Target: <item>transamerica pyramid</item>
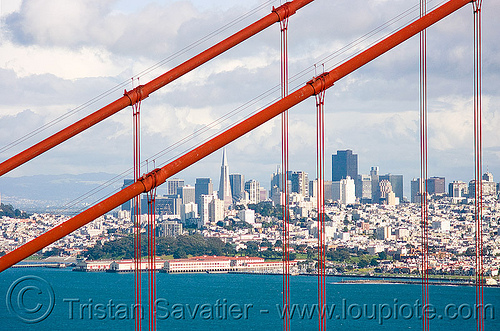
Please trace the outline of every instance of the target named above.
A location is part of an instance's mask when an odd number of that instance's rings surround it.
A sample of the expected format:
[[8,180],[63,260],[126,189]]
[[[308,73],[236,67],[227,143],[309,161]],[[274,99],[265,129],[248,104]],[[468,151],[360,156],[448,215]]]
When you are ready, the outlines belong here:
[[232,203],[232,198],[230,182],[229,177],[229,171],[227,161],[226,150],[227,149],[223,148],[223,153],[221,169],[220,181],[218,195],[219,195],[219,199],[224,201],[224,209],[227,210]]

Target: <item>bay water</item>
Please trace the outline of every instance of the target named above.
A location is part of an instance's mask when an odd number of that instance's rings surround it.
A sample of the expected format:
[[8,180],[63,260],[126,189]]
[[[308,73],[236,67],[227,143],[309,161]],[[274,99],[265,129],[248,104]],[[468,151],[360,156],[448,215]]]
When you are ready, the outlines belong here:
[[[60,269],[40,268],[12,268],[0,273],[0,330],[134,330],[134,314],[139,310],[134,308],[134,273],[123,274],[99,272],[86,273],[73,271],[69,268]],[[173,274],[157,273],[157,330],[282,330],[284,312],[282,298],[282,275],[232,274]],[[418,330],[422,328],[421,311],[421,286],[417,284],[367,283],[346,283],[343,277],[326,277],[326,292],[327,303],[322,309],[318,307],[317,280],[316,276],[291,276],[290,280],[291,294],[291,330],[313,330],[318,328],[318,314],[325,314],[328,330]],[[471,286],[430,285],[430,328],[436,330],[476,330],[475,288]],[[500,330],[500,288],[484,288],[484,319],[485,330]],[[144,330],[148,329],[149,316],[148,299],[148,274],[142,273],[143,320],[142,325]]]

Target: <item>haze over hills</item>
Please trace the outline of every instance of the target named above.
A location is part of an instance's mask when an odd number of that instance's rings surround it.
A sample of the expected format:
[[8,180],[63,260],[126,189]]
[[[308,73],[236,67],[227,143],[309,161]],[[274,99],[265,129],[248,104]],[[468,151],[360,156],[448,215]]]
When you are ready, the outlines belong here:
[[[123,178],[114,174],[104,173],[87,173],[76,175],[69,174],[49,175],[40,175],[17,177],[0,177],[0,187],[1,201],[7,204],[11,204],[17,208],[30,212],[49,212],[63,211],[60,209],[69,209],[64,213],[70,213],[100,199],[121,188],[123,184]],[[98,191],[88,197],[88,193]],[[87,198],[80,199],[83,195]]]

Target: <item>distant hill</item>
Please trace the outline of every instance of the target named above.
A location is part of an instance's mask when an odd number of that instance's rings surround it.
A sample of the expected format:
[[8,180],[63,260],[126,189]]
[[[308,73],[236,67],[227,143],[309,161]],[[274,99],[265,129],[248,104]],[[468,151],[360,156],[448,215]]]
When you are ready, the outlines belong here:
[[[0,177],[0,191],[2,203],[11,204],[17,208],[31,212],[42,212],[56,210],[93,190],[99,190],[99,192],[78,202],[75,208],[80,208],[120,189],[123,184],[123,178],[115,178],[117,175],[106,173],[87,173],[78,175],[65,174],[59,175],[41,175],[18,177]],[[106,188],[100,186],[112,180]]]

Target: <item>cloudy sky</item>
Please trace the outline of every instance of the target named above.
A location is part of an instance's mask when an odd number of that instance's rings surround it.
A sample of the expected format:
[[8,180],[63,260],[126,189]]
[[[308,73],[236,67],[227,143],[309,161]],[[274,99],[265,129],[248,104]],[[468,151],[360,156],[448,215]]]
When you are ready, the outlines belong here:
[[[255,0],[247,1],[212,0],[155,1],[109,0],[29,0],[0,0],[0,160],[5,159],[116,99],[138,82],[145,83],[270,12],[280,1]],[[142,103],[142,159],[151,161],[144,171],[163,164],[228,126],[248,116],[279,97],[280,43],[279,24],[275,25],[152,95]],[[419,41],[417,36],[340,81],[326,93],[326,175],[331,179],[331,154],[340,149],[350,149],[359,154],[359,173],[368,173],[371,166],[379,166],[382,173],[404,174],[407,195],[411,178],[419,176],[418,102],[419,98]],[[468,5],[428,30],[429,144],[429,175],[467,181],[473,177],[472,113],[473,23],[472,8]],[[328,70],[418,16],[418,1],[398,0],[317,0],[295,13],[289,24],[290,88],[300,87],[324,68]],[[126,173],[132,165],[132,114],[129,108],[13,171],[5,176],[25,176],[41,174]],[[483,1],[483,59],[484,167],[500,180],[500,59],[499,22],[500,2]],[[244,174],[247,179],[255,178],[268,189],[270,175],[281,161],[279,120],[274,120],[227,146],[230,171]],[[311,99],[290,110],[290,169],[308,171],[310,179],[315,177],[315,102]],[[195,177],[212,177],[217,189],[222,153],[218,152],[177,175],[193,185]],[[430,1],[429,9],[442,1]]]

